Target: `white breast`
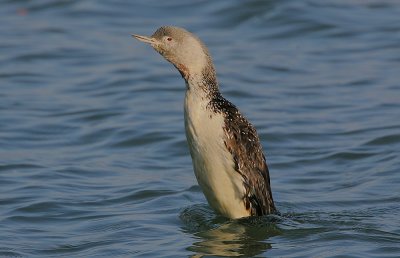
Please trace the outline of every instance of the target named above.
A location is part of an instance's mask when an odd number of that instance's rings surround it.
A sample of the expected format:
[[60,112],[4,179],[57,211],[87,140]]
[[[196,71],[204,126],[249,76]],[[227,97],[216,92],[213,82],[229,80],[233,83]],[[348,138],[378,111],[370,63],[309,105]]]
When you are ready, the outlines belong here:
[[243,202],[243,198],[245,191],[242,178],[239,173],[234,170],[234,163],[231,155],[226,148],[224,142],[224,118],[222,114],[213,112],[207,108],[208,101],[202,92],[187,89],[185,99],[185,126],[187,139],[193,163],[194,170],[197,180],[211,207],[225,216],[232,218],[237,218],[249,216],[249,211],[246,210]]

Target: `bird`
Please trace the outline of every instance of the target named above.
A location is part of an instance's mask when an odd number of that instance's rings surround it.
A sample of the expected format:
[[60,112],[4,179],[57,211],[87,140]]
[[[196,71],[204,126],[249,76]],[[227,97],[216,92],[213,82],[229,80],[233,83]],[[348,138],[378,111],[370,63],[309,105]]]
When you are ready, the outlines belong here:
[[184,104],[184,120],[186,136],[192,161],[195,176],[211,208],[223,216],[232,219],[254,216],[264,216],[277,211],[273,200],[270,181],[269,171],[258,134],[253,126],[242,114],[236,106],[222,96],[217,79],[215,68],[207,47],[196,35],[183,28],[172,26],[161,26],[150,36],[132,34],[133,37],[142,42],[149,44],[178,70],[185,82],[186,88]]

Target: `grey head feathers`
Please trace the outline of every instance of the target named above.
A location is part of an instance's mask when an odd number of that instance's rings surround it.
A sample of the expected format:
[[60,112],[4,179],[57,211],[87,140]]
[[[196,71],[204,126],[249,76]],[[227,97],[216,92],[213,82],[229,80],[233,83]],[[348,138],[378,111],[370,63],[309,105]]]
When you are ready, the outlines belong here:
[[[151,36],[158,39],[165,37],[171,37],[176,39],[180,44],[179,52],[184,52],[186,51],[184,60],[178,67],[174,64],[181,73],[182,77],[186,80],[194,79],[192,77],[201,77],[201,80],[198,80],[198,85],[213,94],[218,91],[218,85],[215,68],[213,64],[212,59],[206,46],[197,36],[190,32],[182,28],[170,26],[162,26]],[[182,73],[181,68],[186,68],[191,66],[189,65],[193,62],[193,58],[201,59],[201,57],[206,58],[200,70],[198,70],[196,74],[189,71],[189,74]],[[186,44],[190,44],[194,44],[191,49],[186,49],[181,45]],[[196,44],[199,46],[198,48]]]
[[[150,37],[138,35],[132,35],[139,40],[149,44],[159,53],[176,67],[186,81],[197,80],[199,85],[209,90],[214,91],[218,89],[215,69],[211,57],[207,48],[201,40],[197,36],[182,28],[171,26],[163,26],[156,30],[154,34]],[[201,83],[200,77],[204,78],[205,83]]]
[[[169,41],[174,40],[179,43],[178,46],[183,47],[185,47],[182,45],[189,43],[194,43],[194,41],[190,42],[187,42],[188,39],[193,39],[199,45],[200,45],[204,55],[208,57],[210,62],[211,61],[211,57],[210,56],[207,48],[203,42],[194,34],[182,28],[171,26],[163,26],[161,27],[155,31],[151,37],[156,39],[160,41],[162,41],[162,39],[166,37],[168,42]],[[179,55],[182,50],[177,48],[178,49],[174,49],[174,53],[175,55]],[[193,51],[197,51],[200,49],[195,48],[195,46],[191,46]],[[188,59],[187,62],[191,62],[193,61]],[[172,38],[170,39],[172,40],[168,40],[168,37]],[[182,49],[185,50],[187,49]]]

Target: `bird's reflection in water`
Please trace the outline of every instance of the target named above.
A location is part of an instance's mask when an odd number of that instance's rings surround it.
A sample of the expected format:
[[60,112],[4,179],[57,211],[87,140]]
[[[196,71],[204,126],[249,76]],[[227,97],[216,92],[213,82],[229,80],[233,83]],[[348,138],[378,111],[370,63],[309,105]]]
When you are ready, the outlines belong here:
[[181,212],[181,218],[184,224],[183,231],[193,234],[197,240],[190,246],[187,249],[195,253],[192,257],[199,257],[211,255],[231,257],[240,256],[251,256],[258,255],[263,253],[272,247],[267,238],[281,234],[280,230],[276,225],[277,218],[273,215],[262,217],[254,217],[235,220],[231,220],[215,215],[213,211],[207,207],[202,205],[194,205]]

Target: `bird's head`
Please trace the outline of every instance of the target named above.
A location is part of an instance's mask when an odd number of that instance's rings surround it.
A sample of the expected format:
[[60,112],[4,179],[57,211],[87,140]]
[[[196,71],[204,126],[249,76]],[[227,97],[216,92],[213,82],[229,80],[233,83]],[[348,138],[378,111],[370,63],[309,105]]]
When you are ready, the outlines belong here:
[[213,68],[213,65],[207,49],[201,41],[193,34],[182,28],[167,26],[163,26],[156,30],[154,34],[150,37],[133,34],[132,36],[141,41],[149,44],[167,60],[173,64],[180,72],[187,81],[190,76],[201,75],[206,67]]

